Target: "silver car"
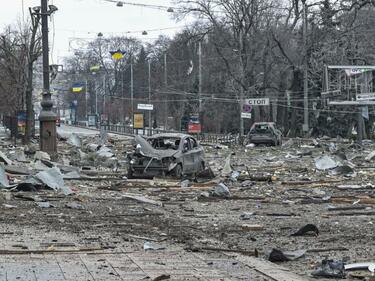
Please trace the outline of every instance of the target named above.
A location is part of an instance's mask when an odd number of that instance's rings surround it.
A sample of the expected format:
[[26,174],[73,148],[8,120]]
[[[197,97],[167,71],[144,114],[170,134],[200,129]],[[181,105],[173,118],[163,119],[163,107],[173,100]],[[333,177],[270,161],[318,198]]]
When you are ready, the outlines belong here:
[[194,175],[204,170],[205,166],[203,149],[194,137],[189,135],[176,133],[168,133],[166,134],[157,134],[147,138],[139,136],[135,136],[135,151],[129,154],[128,155],[128,177],[145,177],[147,178],[160,175],[162,176],[171,175],[180,179],[184,175]]
[[257,122],[252,125],[252,126],[247,136],[246,142],[248,143],[252,143],[256,145],[261,145],[259,144],[268,145],[272,145],[276,146],[282,144],[282,133],[277,129],[276,128],[275,123],[271,122]]

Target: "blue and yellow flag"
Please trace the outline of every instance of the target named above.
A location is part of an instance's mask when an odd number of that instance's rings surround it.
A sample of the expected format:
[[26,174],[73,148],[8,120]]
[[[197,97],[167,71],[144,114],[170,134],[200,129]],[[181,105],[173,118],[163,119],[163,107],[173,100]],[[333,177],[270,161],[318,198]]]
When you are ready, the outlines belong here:
[[76,83],[72,85],[72,92],[75,93],[79,93],[83,91],[84,87],[85,86],[81,83]]
[[94,65],[96,66],[91,66],[90,68],[90,72],[96,72],[100,70],[100,66],[98,65]]
[[113,59],[118,60],[122,59],[125,53],[124,51],[118,50],[116,51],[110,51],[110,53]]

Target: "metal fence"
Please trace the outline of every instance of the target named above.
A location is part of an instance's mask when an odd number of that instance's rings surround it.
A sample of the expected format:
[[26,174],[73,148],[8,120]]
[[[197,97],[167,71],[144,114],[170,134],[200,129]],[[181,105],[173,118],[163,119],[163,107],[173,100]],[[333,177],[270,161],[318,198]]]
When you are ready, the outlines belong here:
[[[166,130],[145,128],[146,129],[135,129],[131,126],[117,125],[101,125],[102,129],[108,132],[132,136],[137,135],[142,135],[149,136],[154,134],[163,133],[188,133],[183,131]],[[231,146],[232,145],[237,145],[242,143],[242,137],[241,139],[237,133],[237,135],[229,134],[222,134],[202,133],[197,134],[193,134],[197,139],[199,141],[203,143],[207,143],[222,144]]]

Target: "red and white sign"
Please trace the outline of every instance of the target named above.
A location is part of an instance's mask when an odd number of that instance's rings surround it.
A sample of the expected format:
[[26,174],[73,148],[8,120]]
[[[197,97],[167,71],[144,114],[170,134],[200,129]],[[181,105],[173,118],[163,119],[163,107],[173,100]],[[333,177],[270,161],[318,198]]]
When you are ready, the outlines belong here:
[[199,123],[189,123],[188,126],[188,133],[201,133],[201,124]]

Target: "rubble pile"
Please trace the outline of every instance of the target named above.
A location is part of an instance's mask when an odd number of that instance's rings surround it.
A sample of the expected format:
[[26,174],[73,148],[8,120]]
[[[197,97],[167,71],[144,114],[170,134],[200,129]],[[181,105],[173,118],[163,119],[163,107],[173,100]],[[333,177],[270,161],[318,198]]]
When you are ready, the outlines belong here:
[[[205,162],[209,172],[177,178],[171,176],[148,179],[126,179],[127,169],[126,154],[134,149],[133,139],[123,136],[81,136],[73,134],[59,142],[59,153],[57,160],[33,147],[12,146],[7,140],[2,140],[0,158],[0,207],[2,214],[1,224],[11,223],[21,227],[27,225],[51,231],[57,228],[67,233],[77,233],[81,243],[86,245],[89,237],[96,237],[98,246],[108,249],[118,249],[130,243],[133,250],[148,251],[164,251],[167,245],[179,245],[188,252],[223,253],[258,257],[275,263],[282,263],[288,270],[308,279],[313,276],[322,280],[329,278],[371,278],[374,270],[373,233],[375,198],[375,166],[373,162],[375,151],[375,144],[369,140],[360,146],[342,139],[297,139],[285,141],[280,147],[245,146],[229,147],[221,145],[205,145]],[[215,177],[204,177],[205,173]]]

